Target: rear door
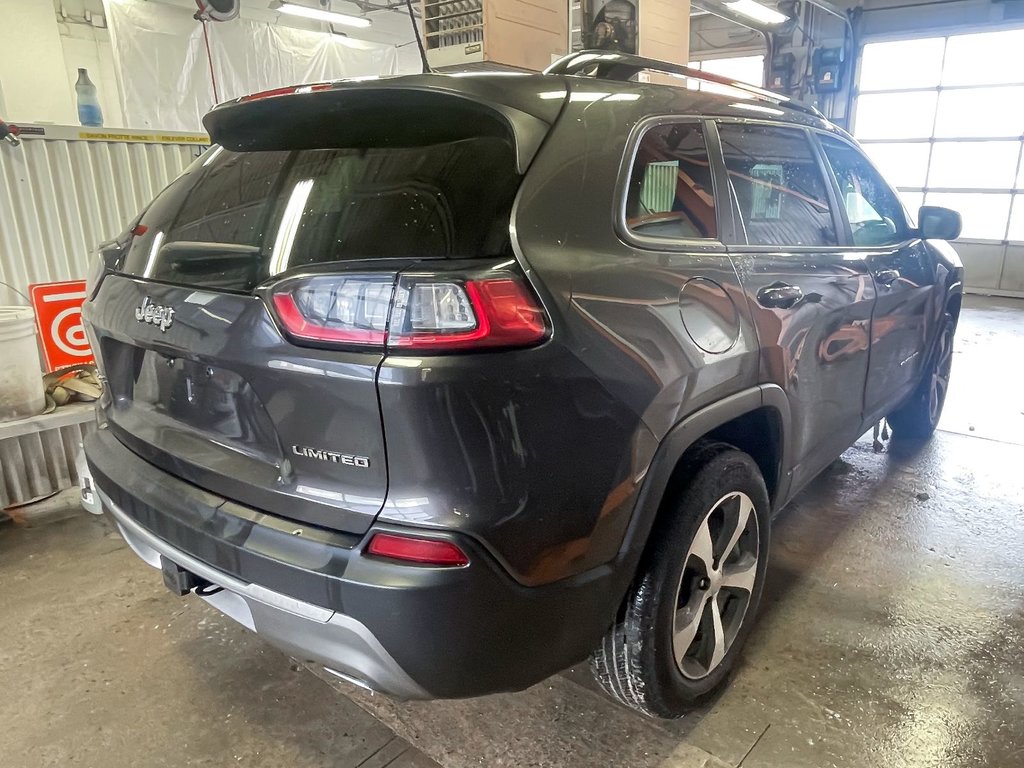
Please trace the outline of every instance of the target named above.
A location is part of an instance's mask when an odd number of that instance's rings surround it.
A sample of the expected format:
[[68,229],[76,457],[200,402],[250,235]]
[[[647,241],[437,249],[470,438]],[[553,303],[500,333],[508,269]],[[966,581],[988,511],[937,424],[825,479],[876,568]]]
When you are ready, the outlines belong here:
[[[283,96],[274,110],[257,103],[258,121],[246,123],[233,106],[235,152],[219,146],[203,156],[152,203],[130,236],[114,274],[106,276],[86,311],[112,399],[106,414],[112,432],[139,456],[199,486],[237,502],[305,523],[358,533],[367,529],[385,501],[388,473],[376,378],[384,353],[384,335],[395,279],[401,270],[425,260],[511,256],[507,221],[520,178],[516,140],[493,115],[474,123],[476,112],[466,107],[449,119],[448,98],[437,97],[426,128],[409,130],[409,120],[396,120],[383,97],[365,98],[353,134],[346,134],[343,103],[330,94],[332,110],[309,107],[318,94],[305,94],[304,130],[293,135],[267,119],[271,113],[284,125],[296,114]],[[286,311],[313,322],[314,336],[293,333]],[[274,286],[295,284],[283,306]],[[362,127],[376,113],[372,137]]]
[[763,383],[776,383],[786,391],[791,407],[792,477],[795,488],[801,486],[857,438],[862,424],[863,395],[868,369],[871,313],[876,295],[866,258],[839,246],[842,223],[831,183],[827,183],[821,159],[806,129],[765,123],[718,121],[718,130],[733,200],[742,225],[737,240],[729,248],[741,277],[761,347],[760,378]]
[[869,422],[880,418],[902,402],[919,381],[936,312],[935,303],[944,294],[936,289],[936,271],[934,261],[924,243],[914,235],[898,197],[858,148],[845,140],[832,135],[816,134],[834,175],[842,204],[841,210],[849,225],[849,256],[865,259],[875,283],[877,298],[873,315],[869,373],[865,391],[865,414]]
[[[607,388],[640,415],[659,440],[686,415],[756,383],[757,350],[739,278],[726,249],[721,214],[729,210],[727,195],[717,188],[707,125],[701,118],[682,116],[653,116],[637,123],[625,147],[614,152],[607,148],[587,159],[586,192],[572,223],[578,256],[562,260],[571,273],[574,351],[593,370],[602,372]],[[628,102],[611,102],[604,113],[590,108],[586,124],[590,143],[600,142],[606,133],[621,133],[622,119],[637,110]],[[619,189],[610,218],[606,197],[617,173]]]

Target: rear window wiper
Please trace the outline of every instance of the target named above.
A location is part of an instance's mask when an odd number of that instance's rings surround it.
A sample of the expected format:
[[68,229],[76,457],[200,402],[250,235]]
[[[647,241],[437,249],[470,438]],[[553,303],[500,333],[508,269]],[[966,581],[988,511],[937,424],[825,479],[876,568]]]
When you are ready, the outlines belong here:
[[256,246],[226,243],[179,241],[166,244],[160,249],[159,256],[162,263],[182,272],[205,271],[215,264],[219,267],[250,262],[260,254],[260,248]]

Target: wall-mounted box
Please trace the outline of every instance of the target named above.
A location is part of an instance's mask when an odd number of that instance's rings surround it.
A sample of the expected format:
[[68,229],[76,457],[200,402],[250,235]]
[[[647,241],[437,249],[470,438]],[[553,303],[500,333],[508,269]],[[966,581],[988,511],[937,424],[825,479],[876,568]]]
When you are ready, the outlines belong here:
[[424,36],[428,62],[433,69],[442,70],[494,68],[508,68],[539,71],[544,69],[556,58],[566,53],[568,44],[568,3],[563,0],[422,0]]

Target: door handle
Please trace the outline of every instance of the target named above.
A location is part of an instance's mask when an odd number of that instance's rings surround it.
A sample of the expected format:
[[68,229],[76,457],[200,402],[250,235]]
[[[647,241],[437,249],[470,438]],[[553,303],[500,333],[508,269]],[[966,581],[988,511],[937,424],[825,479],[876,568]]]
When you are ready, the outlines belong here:
[[799,286],[782,283],[774,283],[761,289],[757,292],[757,300],[759,304],[766,308],[788,309],[794,306],[804,298],[803,292]]
[[885,286],[890,286],[895,282],[900,279],[901,273],[895,269],[882,269],[877,272],[874,277],[876,282]]

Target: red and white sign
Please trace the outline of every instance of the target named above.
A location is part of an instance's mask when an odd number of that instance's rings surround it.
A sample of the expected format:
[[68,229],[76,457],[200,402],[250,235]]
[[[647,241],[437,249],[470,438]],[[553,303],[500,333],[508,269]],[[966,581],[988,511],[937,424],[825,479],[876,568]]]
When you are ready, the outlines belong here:
[[87,296],[85,281],[67,281],[29,285],[29,292],[48,372],[71,365],[93,363],[94,357],[87,339],[81,316],[81,307]]

